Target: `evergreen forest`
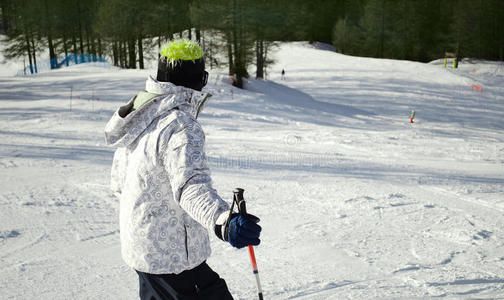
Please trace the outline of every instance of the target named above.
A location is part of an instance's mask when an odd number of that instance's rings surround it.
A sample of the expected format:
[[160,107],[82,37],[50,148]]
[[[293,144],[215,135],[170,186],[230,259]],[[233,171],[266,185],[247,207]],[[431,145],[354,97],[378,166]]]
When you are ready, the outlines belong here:
[[73,59],[96,61],[105,58],[114,65],[124,68],[143,68],[148,55],[168,40],[180,37],[197,40],[205,48],[207,64],[225,66],[234,77],[236,86],[242,86],[242,78],[250,76],[263,79],[270,60],[268,55],[277,41],[306,41],[331,43],[339,52],[350,55],[410,60],[426,62],[444,57],[447,52],[459,58],[477,58],[491,60],[504,60],[504,0],[354,0],[256,0],[252,1],[236,0],[41,0],[0,0],[0,32],[3,36],[5,58],[25,58],[33,73],[41,52],[46,52],[51,60],[51,68],[57,68]]

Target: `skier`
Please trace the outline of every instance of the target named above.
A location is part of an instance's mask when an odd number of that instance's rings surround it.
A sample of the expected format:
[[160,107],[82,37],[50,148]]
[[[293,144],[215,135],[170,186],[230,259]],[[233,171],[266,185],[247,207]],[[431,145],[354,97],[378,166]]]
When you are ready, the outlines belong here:
[[410,123],[414,123],[415,113],[415,112],[413,109],[410,116]]
[[281,74],[281,79],[284,80],[285,80],[285,71],[283,68]]
[[114,155],[111,174],[111,188],[120,201],[120,228],[121,250],[124,261],[138,273],[140,286],[139,291],[140,299],[233,299],[226,284],[205,262],[210,255],[209,231],[238,249],[250,245],[258,245],[261,228],[257,223],[259,219],[252,215],[230,214],[228,204],[222,200],[212,187],[210,174],[204,150],[204,134],[197,118],[211,94],[200,92],[207,82],[208,74],[205,70],[203,52],[197,43],[186,40],[176,40],[165,45],[161,50],[156,80],[151,75],[147,78],[145,91],[141,91],[126,104],[118,109],[107,124],[105,130],[107,144],[117,148]]

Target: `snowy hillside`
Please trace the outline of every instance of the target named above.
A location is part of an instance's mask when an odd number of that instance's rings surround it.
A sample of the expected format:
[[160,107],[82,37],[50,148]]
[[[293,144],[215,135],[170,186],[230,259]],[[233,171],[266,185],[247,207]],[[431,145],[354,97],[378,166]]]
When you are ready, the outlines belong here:
[[[247,91],[231,88],[224,72],[212,71],[207,88],[214,95],[200,119],[207,137],[207,150],[215,186],[223,198],[230,202],[233,188],[244,187],[249,211],[259,216],[263,227],[262,244],[255,250],[266,299],[350,299],[451,297],[488,299],[504,297],[504,66],[488,62],[462,63],[460,70],[444,70],[441,65],[345,56],[302,43],[290,43],[281,45],[275,56],[277,63],[269,72],[269,81],[247,80]],[[108,190],[109,172],[113,151],[104,145],[103,128],[115,109],[143,88],[148,71],[108,69],[81,65],[24,78],[0,76],[0,189],[0,299],[137,299],[137,275],[121,261],[118,228],[118,202]],[[208,263],[225,278],[235,299],[256,299],[256,289],[247,250],[236,250],[212,237],[213,254]],[[408,123],[412,109],[416,111],[415,124]],[[279,78],[282,69],[286,70],[286,80]],[[482,91],[472,89],[473,84],[482,86]]]

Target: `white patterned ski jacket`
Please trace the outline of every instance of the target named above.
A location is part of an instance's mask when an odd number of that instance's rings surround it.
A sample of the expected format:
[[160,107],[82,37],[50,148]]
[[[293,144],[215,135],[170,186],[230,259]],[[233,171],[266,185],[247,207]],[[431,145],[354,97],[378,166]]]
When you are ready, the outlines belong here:
[[211,95],[165,82],[159,82],[149,76],[146,83],[146,92],[160,95],[135,110],[131,111],[135,97],[116,111],[106,126],[105,133],[107,144],[117,148],[114,157],[111,174],[111,188],[120,200],[120,227],[121,249],[123,258],[130,267],[143,272],[155,274],[178,273],[195,267],[207,259],[211,254],[208,231],[213,232],[218,218],[229,210],[228,204],[221,199],[212,187],[209,169],[204,151],[204,133],[196,119],[205,102]]

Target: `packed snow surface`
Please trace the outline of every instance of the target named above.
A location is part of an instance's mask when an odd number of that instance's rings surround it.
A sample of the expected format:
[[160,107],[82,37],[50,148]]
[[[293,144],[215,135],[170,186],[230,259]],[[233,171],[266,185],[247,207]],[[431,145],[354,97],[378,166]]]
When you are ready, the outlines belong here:
[[[247,80],[245,91],[232,88],[224,70],[212,70],[207,90],[214,95],[200,119],[207,136],[207,154],[213,174],[214,185],[224,199],[230,201],[234,187],[244,187],[249,211],[262,219],[262,244],[255,249],[265,299],[326,299],[427,298],[434,297],[487,299],[504,297],[504,66],[498,63],[479,61],[463,61],[458,70],[444,69],[441,63],[422,64],[414,62],[351,57],[302,43],[288,43],[280,45],[275,54],[276,64],[269,69],[267,81]],[[0,76],[0,299],[138,299],[138,276],[121,261],[118,226],[119,202],[109,192],[108,185],[113,149],[104,146],[103,128],[115,109],[143,88],[148,71],[109,69],[80,65],[27,77]],[[236,250],[212,236],[213,255],[208,263],[226,280],[235,299],[255,299],[257,292],[247,250]],[[412,109],[417,113],[413,124],[409,119]],[[279,76],[283,68],[286,73],[285,81]]]

